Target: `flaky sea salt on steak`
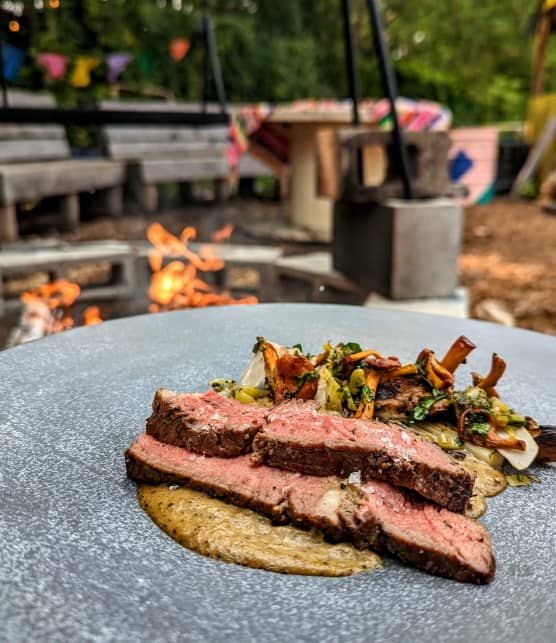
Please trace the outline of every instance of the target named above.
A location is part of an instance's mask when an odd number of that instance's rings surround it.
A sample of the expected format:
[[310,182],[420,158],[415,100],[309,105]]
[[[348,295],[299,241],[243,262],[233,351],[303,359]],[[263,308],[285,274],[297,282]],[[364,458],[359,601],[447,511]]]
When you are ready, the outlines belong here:
[[224,457],[233,457],[250,451],[254,435],[262,429],[265,419],[266,409],[254,406],[241,404],[235,400],[223,397],[212,391],[201,394],[178,394],[165,389],[160,389],[156,392],[152,405],[152,414],[147,421],[146,432],[162,442],[186,448],[199,453]]
[[320,413],[313,402],[292,401],[278,405],[269,412],[264,430],[256,434],[253,443],[253,461],[307,474],[320,476],[331,475],[346,477],[352,473],[360,471],[362,480],[379,479],[410,489],[452,511],[463,512],[472,494],[474,477],[437,446],[397,426],[375,421],[361,420]]

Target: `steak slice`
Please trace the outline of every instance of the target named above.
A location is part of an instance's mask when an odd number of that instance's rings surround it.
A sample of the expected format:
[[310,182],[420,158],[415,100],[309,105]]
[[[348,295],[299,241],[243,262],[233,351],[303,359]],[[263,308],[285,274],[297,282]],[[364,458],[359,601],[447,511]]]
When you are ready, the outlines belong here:
[[156,392],[152,405],[152,414],[147,421],[146,432],[160,441],[189,449],[202,454],[224,457],[234,457],[250,451],[253,437],[263,427],[266,410],[260,407],[245,405],[211,391],[201,394],[178,394],[165,389],[160,389]]
[[140,435],[125,455],[128,476],[136,481],[154,484],[165,482],[183,484],[226,499],[235,504],[251,508],[280,522],[290,521],[305,528],[319,528],[333,540],[348,539],[359,545],[391,552],[422,570],[461,581],[482,584],[490,581],[494,574],[495,564],[488,534],[483,526],[460,514],[455,514],[426,501],[416,500],[403,491],[383,482],[372,481],[360,486],[344,483],[339,478],[309,476],[264,466],[253,467],[247,454],[231,459],[203,456],[159,441],[148,435]]
[[399,427],[376,421],[349,419],[327,414],[318,413],[316,405],[312,402],[293,401],[279,405],[268,413],[266,427],[254,437],[252,461],[316,476],[334,475],[344,477],[359,470],[363,480],[378,479],[413,490],[425,497],[454,512],[463,512],[472,494],[475,476],[435,445]]

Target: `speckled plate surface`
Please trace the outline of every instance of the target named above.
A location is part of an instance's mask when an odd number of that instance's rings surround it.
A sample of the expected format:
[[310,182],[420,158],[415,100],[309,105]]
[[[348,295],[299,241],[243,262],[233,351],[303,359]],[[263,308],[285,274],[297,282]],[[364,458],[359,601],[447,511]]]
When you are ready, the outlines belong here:
[[126,480],[123,452],[144,427],[154,390],[161,386],[184,391],[201,391],[214,376],[240,376],[257,334],[285,344],[302,342],[305,349],[316,352],[325,340],[354,340],[409,361],[426,345],[442,353],[457,335],[464,333],[479,346],[458,377],[467,384],[469,369],[486,372],[493,349],[505,357],[509,366],[499,390],[505,400],[547,424],[556,422],[556,339],[547,336],[470,321],[338,306],[262,305],[189,311],[132,318],[77,330],[0,353],[0,425],[1,429],[0,504],[0,641],[372,641],[553,641],[556,609],[555,568],[556,475],[552,467],[537,468],[542,483],[531,488],[511,489],[491,501],[484,521],[491,533],[498,566],[495,581],[487,587],[470,586],[427,575],[386,558],[384,570],[338,579],[281,575],[208,560],[179,546],[155,526],[137,505],[134,485]]

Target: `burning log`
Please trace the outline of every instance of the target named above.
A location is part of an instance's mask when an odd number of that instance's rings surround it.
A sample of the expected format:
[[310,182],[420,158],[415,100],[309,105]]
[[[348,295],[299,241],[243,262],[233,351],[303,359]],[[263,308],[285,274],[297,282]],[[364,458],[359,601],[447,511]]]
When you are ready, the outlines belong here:
[[55,319],[53,313],[45,302],[39,300],[25,304],[17,326],[13,328],[7,340],[6,347],[8,348],[39,339],[51,333]]
[[72,327],[74,323],[72,318],[64,313],[64,309],[72,305],[80,294],[80,289],[78,285],[64,280],[59,280],[22,293],[21,298],[23,305],[23,310],[18,323],[8,337],[7,347],[11,347],[41,338],[48,335],[60,332]]
[[[198,273],[215,272],[224,269],[224,262],[214,254],[211,248],[207,246],[201,247],[198,254],[192,251],[188,246],[189,241],[197,235],[194,227],[185,227],[179,237],[172,235],[158,223],[154,223],[147,229],[147,237],[155,248],[149,253],[149,262],[152,272],[149,294],[152,303],[149,308],[150,312],[166,311],[207,306],[251,304],[258,303],[257,297],[252,296],[236,299],[228,292],[217,292],[215,288],[202,279]],[[216,233],[221,241],[233,232],[233,226],[229,224]],[[164,258],[168,256],[177,258],[164,266]]]

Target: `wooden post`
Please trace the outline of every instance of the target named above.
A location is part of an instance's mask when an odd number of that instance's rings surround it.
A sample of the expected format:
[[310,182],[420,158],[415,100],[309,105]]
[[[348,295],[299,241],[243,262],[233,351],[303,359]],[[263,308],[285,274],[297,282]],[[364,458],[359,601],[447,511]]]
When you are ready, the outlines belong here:
[[226,179],[214,179],[214,201],[216,204],[220,204],[224,202],[228,198],[229,194],[228,183]]
[[17,241],[18,237],[18,230],[16,209],[16,205],[0,205],[0,243],[9,243]]
[[123,186],[114,186],[101,191],[102,200],[104,205],[106,215],[111,216],[122,216],[124,207],[123,200]]
[[548,40],[551,32],[552,18],[552,12],[545,12],[540,17],[534,40],[533,51],[533,67],[531,89],[532,97],[542,92],[546,52]]
[[74,230],[79,227],[80,219],[80,213],[79,198],[77,194],[70,194],[65,196],[60,197],[60,209],[63,225],[70,230]]

